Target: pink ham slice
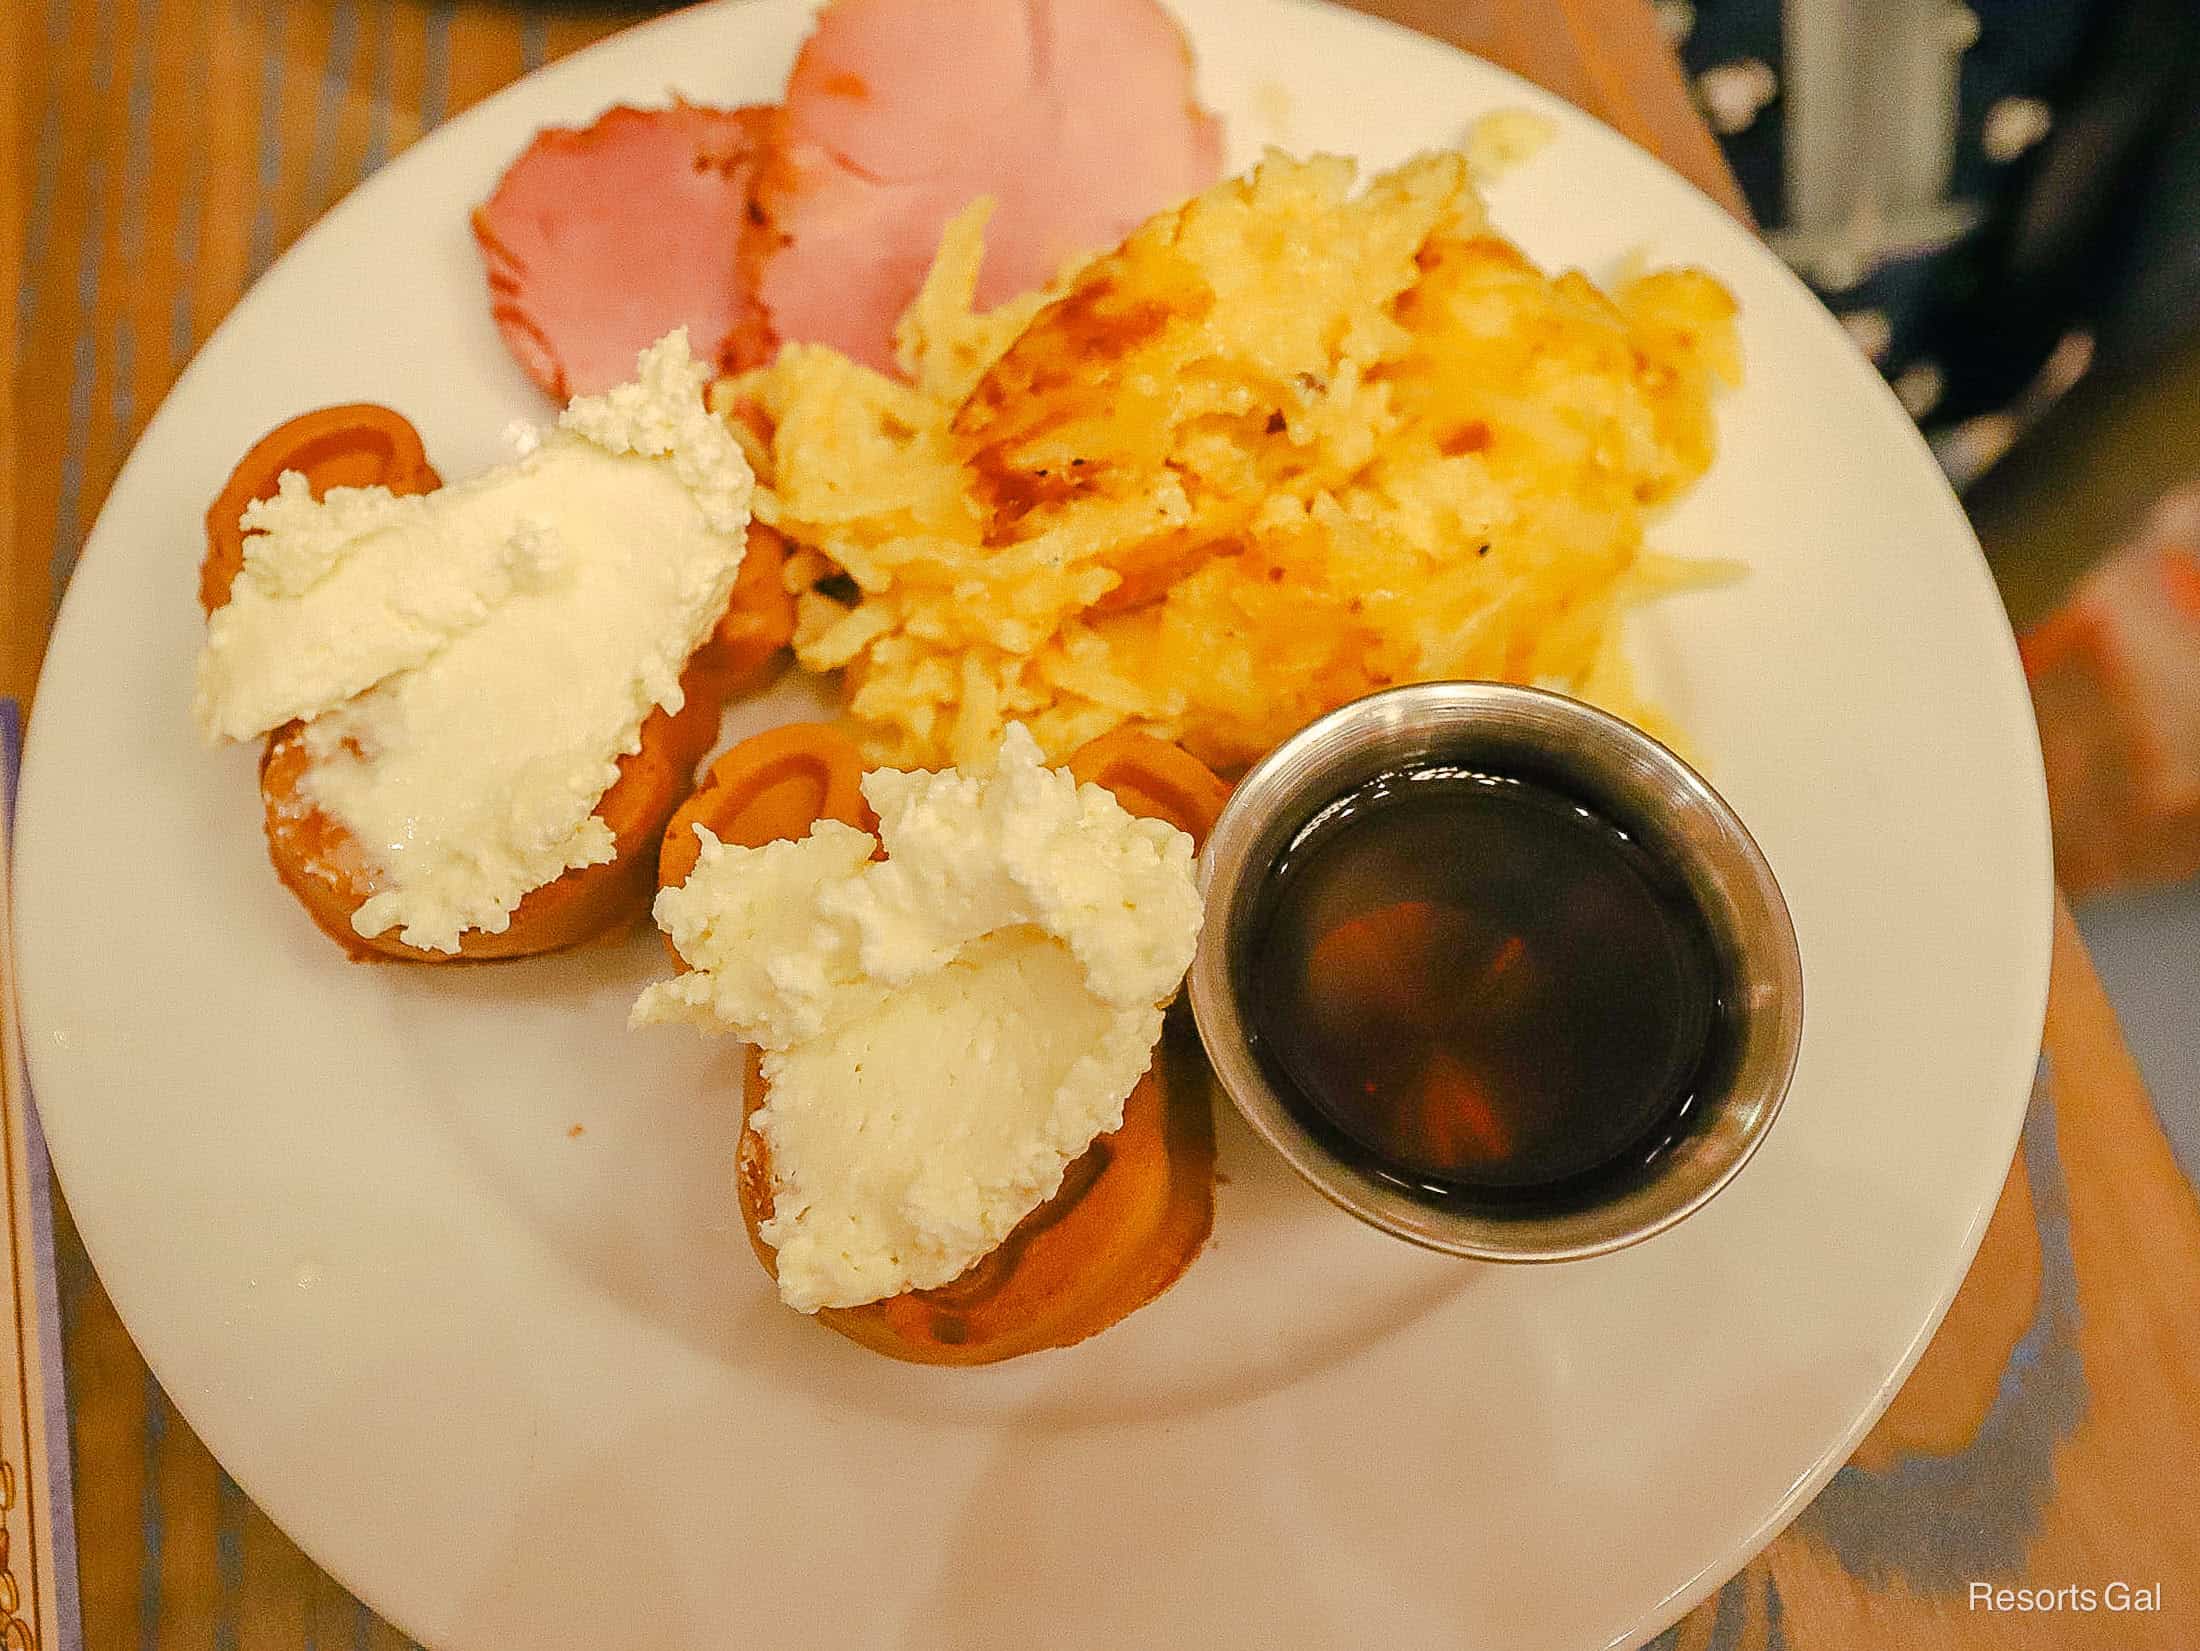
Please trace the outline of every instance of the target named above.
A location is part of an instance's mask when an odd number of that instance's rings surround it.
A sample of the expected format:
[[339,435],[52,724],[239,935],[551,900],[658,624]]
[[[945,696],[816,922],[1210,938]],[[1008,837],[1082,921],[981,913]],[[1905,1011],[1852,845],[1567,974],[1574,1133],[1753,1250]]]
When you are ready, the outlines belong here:
[[596,392],[631,378],[638,351],[679,325],[688,327],[692,349],[734,370],[767,358],[773,343],[734,257],[748,216],[754,172],[779,111],[768,108],[725,110],[680,103],[668,109],[613,108],[584,130],[546,128],[506,172],[493,195],[471,217],[487,267],[494,318],[511,350],[533,379],[556,399]]
[[946,222],[980,194],[996,198],[978,300],[988,306],[1050,281],[1067,257],[1112,246],[1150,215],[1214,181],[1223,158],[1219,123],[1195,104],[1190,48],[1174,20],[1152,0],[877,0],[833,0],[799,56],[787,89],[784,126],[756,187],[762,222],[752,228],[744,266],[753,270],[764,315],[778,339],[825,342],[872,366],[890,370],[892,327],[920,284]]

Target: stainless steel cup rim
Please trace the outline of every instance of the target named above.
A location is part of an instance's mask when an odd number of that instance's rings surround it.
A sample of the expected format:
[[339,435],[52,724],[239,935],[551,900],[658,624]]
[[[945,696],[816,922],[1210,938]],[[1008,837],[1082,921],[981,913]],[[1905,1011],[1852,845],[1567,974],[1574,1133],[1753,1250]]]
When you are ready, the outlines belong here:
[[[1764,1140],[1785,1098],[1801,1048],[1803,969],[1790,914],[1765,856],[1732,808],[1690,765],[1651,736],[1606,712],[1548,690],[1491,682],[1443,681],[1386,689],[1326,714],[1275,748],[1240,780],[1200,855],[1199,872],[1208,913],[1188,984],[1194,1016],[1216,1075],[1242,1115],[1302,1178],[1343,1209],[1381,1230],[1431,1249],[1492,1261],[1559,1261],[1605,1253],[1645,1239],[1690,1215],[1729,1183]],[[1261,1067],[1240,1005],[1233,953],[1244,941],[1278,852],[1318,809],[1376,774],[1417,763],[1463,760],[1540,778],[1598,808],[1666,857],[1687,880],[1721,947],[1736,1022],[1729,1080],[1699,1102],[1699,1120],[1681,1141],[1609,1199],[1551,1211],[1436,1202],[1334,1154],[1288,1105]]]

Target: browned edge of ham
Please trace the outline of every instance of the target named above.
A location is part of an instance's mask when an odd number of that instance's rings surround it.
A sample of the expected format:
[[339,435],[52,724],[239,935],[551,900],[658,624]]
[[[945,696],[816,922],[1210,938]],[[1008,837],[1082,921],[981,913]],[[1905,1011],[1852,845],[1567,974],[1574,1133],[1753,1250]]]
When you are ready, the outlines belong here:
[[679,325],[687,327],[694,352],[733,371],[768,358],[775,344],[733,256],[750,215],[754,174],[780,113],[769,106],[726,110],[679,102],[665,109],[611,108],[585,129],[549,128],[539,132],[471,219],[484,258],[494,319],[507,345],[531,378],[556,400],[600,391],[632,377],[638,352]]

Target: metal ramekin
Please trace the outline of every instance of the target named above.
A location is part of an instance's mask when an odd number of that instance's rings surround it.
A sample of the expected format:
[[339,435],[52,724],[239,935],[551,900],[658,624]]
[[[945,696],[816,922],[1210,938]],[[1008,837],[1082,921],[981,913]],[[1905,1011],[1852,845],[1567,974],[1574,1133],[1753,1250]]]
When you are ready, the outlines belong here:
[[[1646,1239],[1698,1209],[1734,1176],[1766,1136],[1788,1088],[1799,1050],[1803,997],[1801,962],[1789,913],[1765,858],[1730,807],[1694,770],[1660,743],[1617,718],[1553,692],[1486,682],[1435,682],[1381,691],[1322,717],[1272,751],[1239,782],[1199,861],[1208,914],[1188,988],[1197,1023],[1215,1070],[1240,1112],[1304,1179],[1348,1212],[1389,1233],[1436,1250],[1493,1261],[1558,1261],[1604,1253]],[[1384,771],[1433,761],[1476,766],[1543,783],[1593,806],[1679,870],[1708,920],[1731,990],[1732,1053],[1725,1083],[1699,1097],[1693,1127],[1673,1146],[1602,1199],[1555,1209],[1430,1199],[1331,1153],[1273,1088],[1252,1046],[1237,995],[1235,957],[1246,946],[1268,876],[1282,850],[1320,807]]]

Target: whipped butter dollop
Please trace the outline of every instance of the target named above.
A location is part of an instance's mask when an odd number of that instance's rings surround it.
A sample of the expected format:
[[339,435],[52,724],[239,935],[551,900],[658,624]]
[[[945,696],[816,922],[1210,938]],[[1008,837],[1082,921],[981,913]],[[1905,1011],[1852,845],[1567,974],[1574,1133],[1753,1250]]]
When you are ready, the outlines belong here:
[[244,512],[245,558],[228,603],[211,615],[197,676],[194,715],[210,740],[238,742],[301,718],[309,758],[300,794],[352,834],[374,875],[353,927],[370,938],[396,927],[407,944],[451,953],[467,930],[502,932],[523,896],[568,871],[616,857],[611,829],[593,814],[652,710],[678,711],[682,670],[724,611],[743,556],[753,478],[737,443],[701,401],[709,372],[677,331],[641,354],[636,381],[574,402],[512,462],[424,495],[397,497],[382,488],[332,489],[318,502],[296,472]]
[[1027,730],[1010,725],[991,773],[873,771],[862,787],[879,820],[878,837],[826,820],[804,838],[751,849],[703,838],[701,858],[685,884],[659,893],[655,916],[691,969],[641,995],[635,1023],[692,1020],[758,1044],[769,1094],[750,1121],[770,1151],[774,1208],[759,1232],[774,1249],[781,1297],[800,1311],[855,1305],[954,1280],[1059,1188],[1064,1170],[1100,1135],[1120,1126],[1124,1101],[1150,1063],[1167,1003],[1190,965],[1202,918],[1190,838],[1166,823],[1131,816],[1107,791],[1045,766]]

